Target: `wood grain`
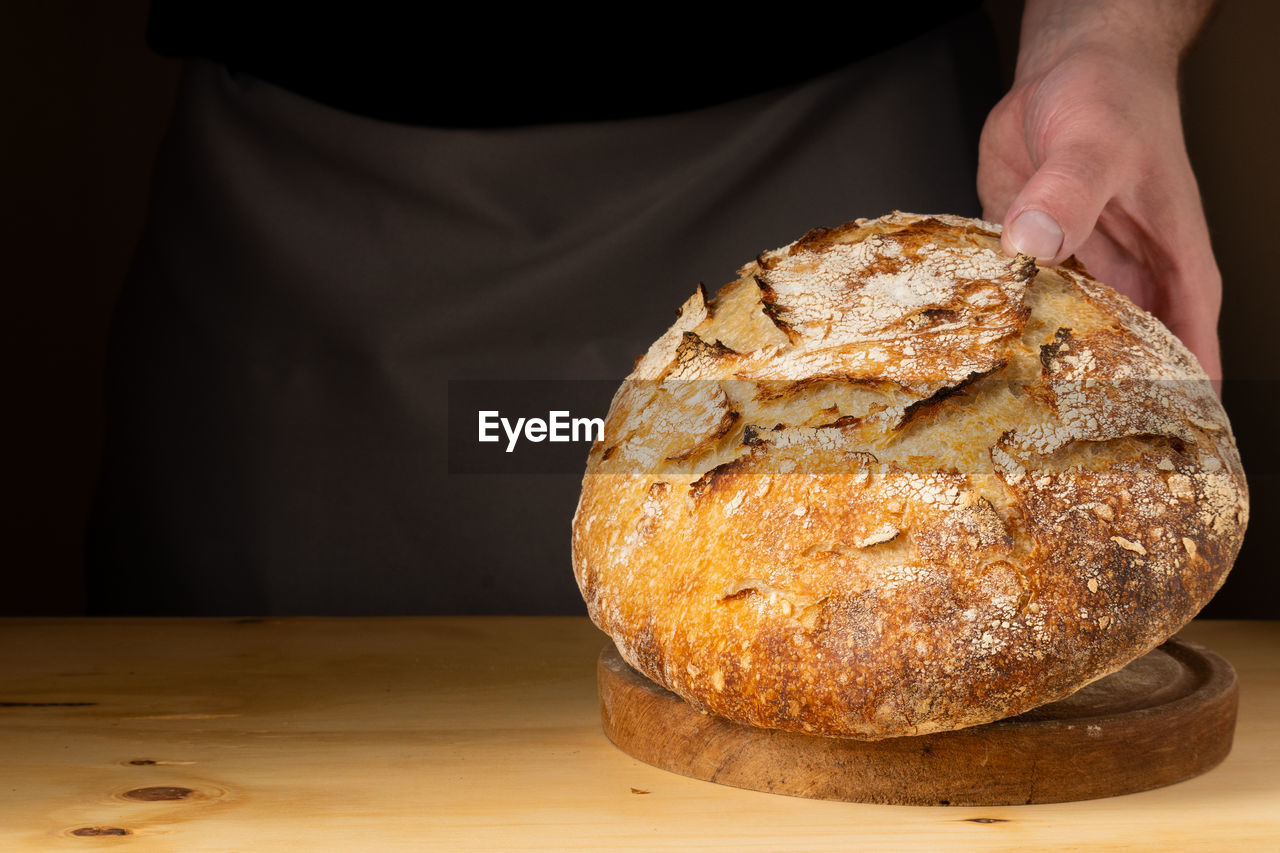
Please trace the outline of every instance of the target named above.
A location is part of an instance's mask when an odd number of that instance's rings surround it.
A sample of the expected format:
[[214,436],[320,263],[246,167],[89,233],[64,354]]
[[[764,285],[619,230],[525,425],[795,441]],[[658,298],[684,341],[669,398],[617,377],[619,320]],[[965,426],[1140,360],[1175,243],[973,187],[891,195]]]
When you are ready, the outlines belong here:
[[[1275,850],[1280,821],[1280,623],[1194,623],[1185,633],[1233,662],[1241,685],[1236,744],[1220,767],[1186,782],[1123,797],[1051,805],[932,808],[856,804],[778,796],[698,781],[653,768],[620,752],[601,732],[595,658],[606,638],[584,618],[401,618],[383,619],[0,620],[0,734],[0,851],[120,850],[173,853],[209,851],[630,850],[1043,850]],[[170,789],[162,799],[126,795],[143,789]]]
[[956,731],[874,741],[822,737],[751,727],[703,713],[630,668],[611,643],[600,652],[597,670],[604,730],[619,748],[646,763],[693,778],[778,794],[853,802],[919,805],[1006,805],[1065,802],[1134,793],[1185,780],[1217,766],[1230,751],[1236,721],[1238,689],[1235,671],[1218,655],[1191,643],[1171,641],[1120,671],[1091,684],[1070,697],[1010,719]]

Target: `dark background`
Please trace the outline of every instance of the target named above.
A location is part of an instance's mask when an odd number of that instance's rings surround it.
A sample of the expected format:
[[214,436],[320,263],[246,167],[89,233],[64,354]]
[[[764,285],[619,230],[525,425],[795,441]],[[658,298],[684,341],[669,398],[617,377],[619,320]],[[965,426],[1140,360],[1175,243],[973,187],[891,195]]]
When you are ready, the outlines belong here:
[[[0,233],[8,304],[3,312],[4,462],[4,587],[0,615],[78,614],[85,612],[82,536],[100,453],[102,363],[111,310],[143,223],[151,165],[172,106],[180,63],[151,54],[144,44],[146,1],[11,3],[0,36],[4,120],[0,128]],[[1243,552],[1227,584],[1202,615],[1221,618],[1280,618],[1280,587],[1269,556],[1270,537],[1280,524],[1280,467],[1273,434],[1279,413],[1275,327],[1280,293],[1275,282],[1273,212],[1280,185],[1274,158],[1280,150],[1280,57],[1273,40],[1280,27],[1280,4],[1251,0],[1227,0],[1185,65],[1185,111],[1189,149],[1198,175],[1226,291],[1221,330],[1227,380],[1224,398],[1239,440],[1251,486],[1252,519]],[[1014,0],[986,0],[1001,36],[1003,64],[1011,74],[1020,4]],[[878,213],[850,209],[850,217]]]

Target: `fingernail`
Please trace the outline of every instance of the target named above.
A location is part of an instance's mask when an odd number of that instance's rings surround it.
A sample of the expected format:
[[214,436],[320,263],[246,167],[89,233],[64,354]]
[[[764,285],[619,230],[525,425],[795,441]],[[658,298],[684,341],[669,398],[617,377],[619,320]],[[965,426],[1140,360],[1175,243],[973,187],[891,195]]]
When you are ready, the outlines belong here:
[[1061,249],[1064,238],[1063,229],[1048,215],[1038,210],[1030,209],[1020,214],[1010,226],[1008,235],[1011,244],[1017,252],[1039,259],[1049,259],[1055,257]]

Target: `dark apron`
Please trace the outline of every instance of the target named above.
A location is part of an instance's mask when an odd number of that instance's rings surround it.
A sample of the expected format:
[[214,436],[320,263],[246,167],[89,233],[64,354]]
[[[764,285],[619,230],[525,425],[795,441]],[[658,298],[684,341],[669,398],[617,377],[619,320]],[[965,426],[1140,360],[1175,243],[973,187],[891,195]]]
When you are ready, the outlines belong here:
[[448,380],[497,379],[622,379],[701,279],[713,289],[759,251],[785,244],[810,228],[899,209],[976,215],[976,139],[995,92],[991,38],[972,15],[810,83],[696,111],[654,118],[478,131],[401,126],[349,115],[203,61],[188,62],[174,119],[156,167],[149,223],[115,316],[108,362],[106,453],[88,540],[90,606],[93,613],[176,614],[583,613],[569,564],[569,526],[582,474],[450,474],[445,447]]

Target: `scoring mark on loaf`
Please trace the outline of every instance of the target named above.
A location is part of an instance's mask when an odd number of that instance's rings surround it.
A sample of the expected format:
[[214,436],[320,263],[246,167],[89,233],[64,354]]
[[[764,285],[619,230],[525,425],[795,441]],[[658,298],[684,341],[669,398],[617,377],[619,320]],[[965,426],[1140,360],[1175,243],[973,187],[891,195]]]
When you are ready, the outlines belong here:
[[778,302],[776,292],[760,275],[753,275],[752,279],[760,294],[760,303],[764,316],[793,344],[799,343],[802,339],[802,335],[784,318],[789,310]]
[[929,396],[911,403],[902,410],[902,415],[895,428],[902,429],[915,416],[923,413],[945,401],[963,393],[965,388],[986,377],[993,375],[1007,366],[1009,359],[1000,357],[988,370],[976,371],[972,372],[955,384],[942,387]]
[[806,621],[806,613],[810,623],[814,618],[812,609],[824,600],[824,596],[809,595],[793,590],[784,589],[757,578],[749,578],[734,582],[727,587],[718,598],[721,603],[744,602],[750,599],[757,600],[763,607],[775,608],[781,616],[802,622]]
[[706,360],[713,362],[738,356],[736,352],[718,340],[707,342],[694,332],[684,331],[681,342],[677,348],[674,362],[667,373],[667,378],[696,378],[698,369],[705,367]]
[[902,530],[892,525],[884,525],[859,538],[854,538],[853,544],[856,549],[863,549],[892,541],[902,534]]

